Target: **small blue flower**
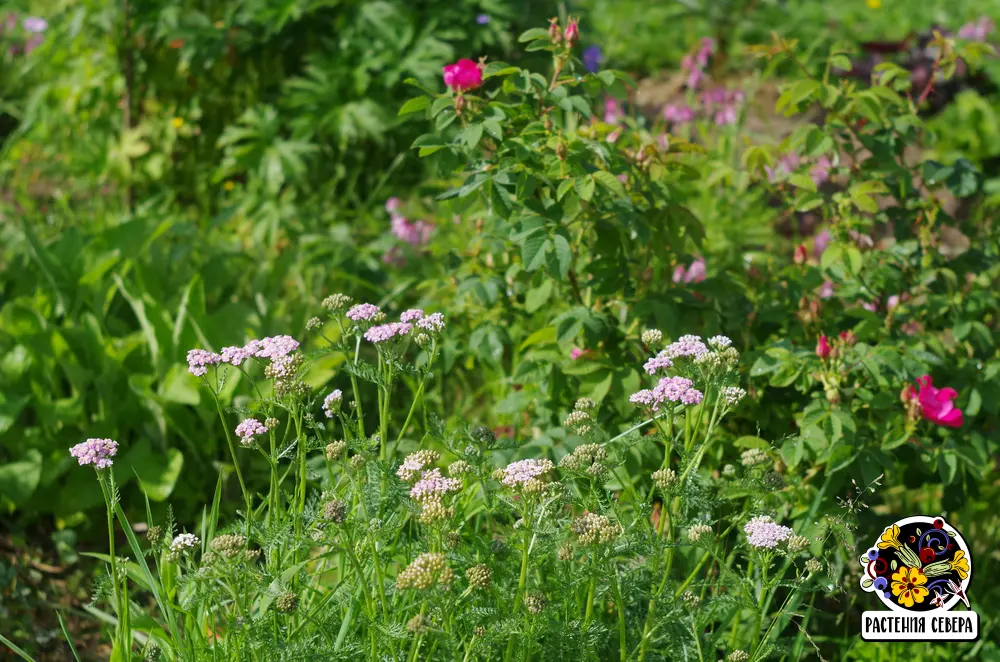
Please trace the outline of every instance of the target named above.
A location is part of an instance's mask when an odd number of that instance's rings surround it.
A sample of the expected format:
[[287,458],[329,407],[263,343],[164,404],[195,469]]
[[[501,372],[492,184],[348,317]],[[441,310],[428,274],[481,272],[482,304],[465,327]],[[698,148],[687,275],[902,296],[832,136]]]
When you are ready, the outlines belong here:
[[884,577],[877,577],[874,582],[874,586],[876,590],[883,591],[887,588],[888,582]]
[[479,13],[476,18],[476,22],[480,25],[485,25],[489,23],[491,19],[489,15],[484,13]]
[[601,48],[596,45],[587,47],[583,52],[582,57],[585,69],[591,73],[597,72],[604,57]]
[[889,591],[885,591],[884,593],[884,597],[891,600],[892,598],[892,593]]
[[873,561],[879,558],[879,550],[875,548],[867,550],[867,556],[869,560]]

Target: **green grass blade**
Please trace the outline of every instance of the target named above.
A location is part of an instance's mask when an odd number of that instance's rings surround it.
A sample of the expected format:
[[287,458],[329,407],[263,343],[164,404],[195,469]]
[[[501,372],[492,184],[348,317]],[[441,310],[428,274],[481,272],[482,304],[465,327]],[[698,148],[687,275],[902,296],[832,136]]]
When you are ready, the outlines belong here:
[[0,635],[0,642],[6,646],[23,659],[29,662],[35,662],[33,658],[20,648],[1,634]]
[[67,629],[65,622],[61,613],[57,609],[56,613],[62,631],[76,662],[80,662],[80,658],[70,635]]

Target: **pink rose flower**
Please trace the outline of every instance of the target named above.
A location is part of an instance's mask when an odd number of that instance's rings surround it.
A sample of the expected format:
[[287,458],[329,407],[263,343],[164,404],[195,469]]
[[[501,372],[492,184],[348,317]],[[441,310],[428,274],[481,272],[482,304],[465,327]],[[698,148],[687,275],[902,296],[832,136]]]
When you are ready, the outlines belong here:
[[571,48],[575,42],[579,39],[580,34],[578,24],[578,19],[570,19],[568,24],[563,34],[563,37]]
[[477,63],[469,59],[462,59],[457,62],[443,67],[443,78],[445,83],[452,91],[460,93],[478,87],[482,84],[483,78],[482,71]]
[[932,379],[928,374],[916,380],[919,386],[917,397],[921,408],[922,417],[934,423],[953,428],[961,427],[963,423],[963,412],[954,406],[953,400],[959,395],[954,389],[948,387],[940,389],[933,386]]

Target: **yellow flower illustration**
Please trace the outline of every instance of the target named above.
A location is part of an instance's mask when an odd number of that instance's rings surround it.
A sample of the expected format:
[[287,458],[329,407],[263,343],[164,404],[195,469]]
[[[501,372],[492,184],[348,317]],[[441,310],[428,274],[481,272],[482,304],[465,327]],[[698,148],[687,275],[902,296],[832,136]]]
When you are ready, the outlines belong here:
[[886,549],[890,547],[898,549],[901,545],[898,537],[900,533],[900,527],[894,524],[891,528],[886,529],[881,536],[877,546],[881,549]]
[[966,579],[968,575],[969,571],[968,559],[965,558],[965,551],[959,550],[949,562],[951,569],[957,571],[961,579]]
[[916,603],[922,603],[929,592],[925,585],[928,580],[920,568],[902,566],[897,572],[892,575],[892,592],[899,603],[905,607],[910,608]]

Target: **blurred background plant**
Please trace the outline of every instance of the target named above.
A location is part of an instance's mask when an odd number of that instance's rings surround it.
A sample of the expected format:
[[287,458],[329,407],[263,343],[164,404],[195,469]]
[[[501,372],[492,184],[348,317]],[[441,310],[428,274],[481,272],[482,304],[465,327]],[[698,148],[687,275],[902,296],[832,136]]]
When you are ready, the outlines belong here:
[[[578,439],[561,424],[579,395],[606,401],[600,423],[610,429],[633,420],[626,396],[639,388],[644,328],[656,326],[666,335],[727,333],[748,359],[744,383],[752,400],[727,421],[715,465],[739,461],[739,449],[775,446],[779,471],[834,474],[826,500],[887,472],[881,503],[861,518],[874,532],[889,514],[947,510],[984,560],[998,537],[991,475],[997,450],[997,230],[992,220],[1000,191],[996,58],[990,53],[1000,2],[921,4],[905,0],[712,2],[346,1],[102,2],[5,3],[0,18],[0,516],[11,556],[0,569],[4,595],[17,596],[1,614],[29,634],[37,623],[31,605],[56,584],[30,563],[44,558],[70,594],[86,584],[75,552],[101,539],[101,492],[83,472],[71,472],[65,449],[90,436],[122,441],[123,503],[143,516],[139,480],[162,521],[168,498],[178,521],[193,523],[232,464],[205,393],[187,372],[184,353],[287,332],[300,338],[324,296],[343,290],[397,312],[414,305],[447,311],[452,328],[423,403],[449,423],[479,421],[520,445],[519,457],[557,456]],[[556,131],[531,116],[529,86],[545,94],[549,85],[517,78],[551,60],[546,38],[517,39],[523,30],[581,14],[571,70],[582,77],[547,99]],[[899,392],[925,373],[958,391],[964,428],[914,427]],[[483,105],[459,118],[440,78],[443,64],[487,57]],[[335,356],[310,371],[309,385],[340,384]],[[245,404],[250,384],[233,378],[221,396],[226,407]],[[555,196],[510,196],[526,173]],[[58,623],[39,628],[35,649],[54,649]],[[238,484],[227,481],[221,510],[239,509]],[[837,357],[817,355],[819,337],[826,335]],[[634,453],[635,477],[653,460]],[[877,659],[869,645],[855,659]],[[952,41],[934,45],[934,28]]]

